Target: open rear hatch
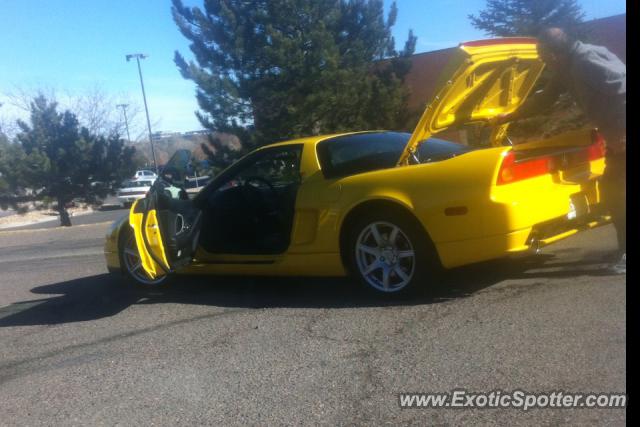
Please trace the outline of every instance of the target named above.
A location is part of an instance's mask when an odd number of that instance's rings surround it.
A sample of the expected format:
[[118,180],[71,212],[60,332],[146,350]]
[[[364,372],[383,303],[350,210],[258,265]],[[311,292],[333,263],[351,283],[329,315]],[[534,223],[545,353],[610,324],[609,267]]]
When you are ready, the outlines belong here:
[[[461,126],[473,122],[488,122],[497,115],[513,113],[523,104],[542,72],[544,65],[538,56],[536,39],[515,37],[474,41],[460,44],[442,73],[436,91],[436,96],[426,107],[399,160],[398,165],[406,165],[419,146],[430,137],[449,128]],[[597,132],[585,129],[563,133],[559,136],[515,145],[505,156],[502,166],[504,177],[500,176],[497,184],[507,184],[511,178],[516,181],[525,177],[552,174],[558,183],[574,184],[588,181],[603,172],[599,166],[594,171],[592,162],[601,160],[604,156],[604,142]],[[492,144],[499,145],[505,138],[508,124],[495,127],[492,133]]]
[[476,121],[487,121],[496,116],[513,112],[523,103],[536,82],[544,67],[538,56],[535,38],[502,38],[463,43],[455,50],[449,63],[445,68],[437,85],[436,96],[427,106],[406,147],[399,160],[398,165],[407,164],[409,158],[421,143],[431,136],[449,128]]

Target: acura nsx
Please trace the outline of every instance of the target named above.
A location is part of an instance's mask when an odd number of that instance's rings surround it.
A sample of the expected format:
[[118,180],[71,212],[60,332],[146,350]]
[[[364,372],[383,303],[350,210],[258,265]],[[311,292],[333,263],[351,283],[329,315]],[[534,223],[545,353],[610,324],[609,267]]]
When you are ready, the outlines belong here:
[[352,276],[368,288],[381,293],[404,293],[432,282],[441,270],[533,250],[609,221],[600,210],[599,178],[604,170],[605,143],[596,130],[580,130],[511,146],[506,135],[507,124],[493,128],[490,147],[480,149],[435,138],[439,132],[472,122],[490,122],[493,117],[515,111],[527,97],[545,67],[537,55],[535,38],[507,38],[461,43],[442,76],[439,88],[412,133],[377,131],[315,136],[272,144],[253,151],[219,174],[192,199],[183,188],[190,152],[182,150],[175,154],[144,198],[135,202],[128,215],[112,225],[106,238],[105,253],[109,270],[121,272],[140,285],[156,286],[179,274],[286,276]]

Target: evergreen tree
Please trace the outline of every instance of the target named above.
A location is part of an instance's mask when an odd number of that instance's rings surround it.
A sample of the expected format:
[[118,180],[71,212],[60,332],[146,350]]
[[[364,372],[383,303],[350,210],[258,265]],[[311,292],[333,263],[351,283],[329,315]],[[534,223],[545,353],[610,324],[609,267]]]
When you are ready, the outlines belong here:
[[239,145],[236,146],[229,144],[227,135],[220,135],[215,133],[210,135],[209,136],[209,146],[203,143],[201,146],[203,153],[207,156],[208,160],[209,169],[208,173],[215,176],[240,157],[248,152],[251,147],[251,144]]
[[10,143],[5,134],[0,131],[0,209],[6,209],[10,206],[15,208],[17,199],[16,189],[20,188],[22,175],[21,169],[24,158],[24,153],[19,145]]
[[579,25],[584,20],[584,14],[581,7],[576,0],[487,0],[486,8],[477,15],[468,15],[475,28],[485,31],[487,35],[500,37],[517,36],[537,36],[542,29],[549,27],[560,27],[575,35],[581,35]]
[[385,20],[382,0],[207,0],[202,8],[186,8],[180,0],[173,0],[172,10],[175,21],[183,35],[188,39],[195,61],[187,62],[180,53],[175,52],[175,61],[182,75],[196,83],[200,111],[196,113],[202,125],[216,134],[225,133],[237,136],[244,146],[239,150],[229,150],[216,138],[211,139],[214,152],[222,153],[231,160],[254,146],[302,136],[351,130],[378,128],[401,129],[407,119],[405,106],[407,94],[402,82],[410,67],[407,57],[414,52],[416,39],[411,32],[401,53],[396,51],[391,29],[395,23],[397,9],[395,2]]
[[61,114],[57,110],[57,105],[40,96],[31,102],[30,124],[18,120],[20,132],[16,137],[16,143],[1,143],[0,148],[0,160],[0,173],[3,179],[4,205],[17,201],[50,199],[56,201],[62,226],[70,226],[71,222],[66,207],[71,200],[78,199],[90,203],[96,203],[98,199],[107,195],[126,177],[131,175],[136,169],[133,162],[134,148],[124,146],[124,142],[117,135],[105,136],[93,136],[87,129],[79,126],[76,116],[68,110]]

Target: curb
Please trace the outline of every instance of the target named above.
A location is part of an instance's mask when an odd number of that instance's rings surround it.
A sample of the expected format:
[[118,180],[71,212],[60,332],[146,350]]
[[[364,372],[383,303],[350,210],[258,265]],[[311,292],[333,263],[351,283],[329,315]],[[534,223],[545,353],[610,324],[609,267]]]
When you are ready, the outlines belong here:
[[[15,228],[27,226],[55,221],[59,221],[59,215],[49,212],[51,213],[44,214],[50,216],[50,218],[45,217],[33,220],[33,222],[22,223],[18,223],[18,225],[0,226],[0,232],[4,230],[9,230]],[[70,218],[81,217],[87,215],[93,214],[100,211],[91,209],[92,210],[86,209],[88,210],[83,210],[70,214]],[[38,212],[36,211],[30,211],[33,212]]]

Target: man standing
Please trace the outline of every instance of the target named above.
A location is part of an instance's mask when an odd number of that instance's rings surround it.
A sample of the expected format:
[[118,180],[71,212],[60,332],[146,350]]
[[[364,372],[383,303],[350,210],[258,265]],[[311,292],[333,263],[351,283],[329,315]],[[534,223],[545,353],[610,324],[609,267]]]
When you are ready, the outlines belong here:
[[550,28],[541,32],[538,38],[538,52],[541,59],[551,72],[552,78],[543,91],[532,95],[516,112],[498,117],[495,124],[505,123],[544,112],[550,108],[561,93],[568,91],[583,111],[589,121],[599,129],[606,141],[606,166],[601,182],[602,201],[609,210],[617,235],[619,252],[617,261],[611,268],[612,272],[626,275],[626,65],[616,56],[604,47],[587,44],[573,40],[560,28]]

